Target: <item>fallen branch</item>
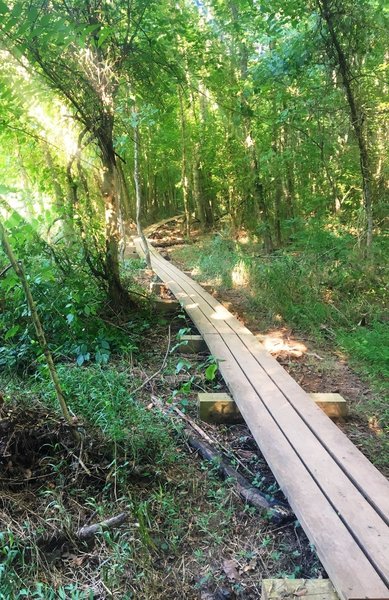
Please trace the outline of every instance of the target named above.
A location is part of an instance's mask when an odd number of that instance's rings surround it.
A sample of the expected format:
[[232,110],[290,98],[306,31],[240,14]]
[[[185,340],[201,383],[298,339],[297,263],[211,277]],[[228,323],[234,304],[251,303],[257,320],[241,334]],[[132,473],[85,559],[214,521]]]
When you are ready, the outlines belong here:
[[[187,415],[180,410],[177,406],[173,406],[173,410],[179,415],[178,416],[184,420],[202,437],[211,445],[215,443],[213,439],[200,427]],[[152,397],[153,399],[154,401],[154,397]]]
[[128,513],[124,512],[95,524],[84,526],[72,533],[69,533],[62,530],[57,530],[52,533],[43,535],[39,537],[35,540],[36,545],[48,552],[52,552],[56,548],[63,546],[73,538],[83,542],[89,541],[98,534],[104,531],[115,529],[128,520]]
[[[222,453],[217,450],[213,447],[216,442],[204,431],[188,416],[181,411],[178,407],[173,407],[174,412],[183,420],[189,424],[203,439],[195,436],[191,430],[185,428],[184,432],[187,443],[194,449],[205,459],[217,465],[219,472],[224,478],[232,480],[236,490],[241,498],[246,502],[263,512],[264,510],[268,511],[271,522],[278,525],[284,522],[295,518],[293,513],[287,505],[263,494],[256,488],[225,459]],[[163,413],[171,416],[171,406],[168,410],[159,398],[151,396],[154,405],[158,407]]]
[[[213,447],[215,446],[218,447],[228,456],[232,453],[233,460],[237,462],[250,476],[254,476],[254,473],[228,448],[218,440],[210,437],[208,434],[187,415],[182,412],[177,406],[173,406],[173,410],[184,420],[204,439]],[[154,397],[151,398],[154,399]]]
[[77,531],[76,536],[80,541],[86,541],[92,538],[97,534],[107,530],[111,530],[120,526],[128,520],[128,513],[123,512],[113,517],[107,519],[99,523],[90,525],[88,526],[84,526]]
[[274,524],[278,525],[284,522],[295,518],[293,513],[287,505],[272,498],[267,497],[256,488],[252,486],[246,478],[238,472],[226,461],[222,455],[213,448],[206,442],[193,435],[189,430],[185,430],[186,438],[190,446],[197,450],[202,457],[216,465],[220,473],[223,477],[232,481],[239,495],[243,500],[261,511],[265,510],[268,512],[270,521]]

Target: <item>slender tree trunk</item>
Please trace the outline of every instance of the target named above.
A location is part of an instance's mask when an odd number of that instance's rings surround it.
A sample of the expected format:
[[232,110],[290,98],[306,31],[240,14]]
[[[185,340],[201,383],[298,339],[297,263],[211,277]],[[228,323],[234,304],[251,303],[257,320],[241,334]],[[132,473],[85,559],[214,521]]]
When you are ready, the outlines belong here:
[[200,179],[200,167],[199,148],[199,144],[195,141],[193,152],[193,196],[197,217],[202,227],[205,227],[206,223],[206,217],[202,200],[202,193]]
[[255,143],[252,139],[249,133],[247,139],[252,140],[249,144],[250,167],[252,178],[253,193],[256,211],[259,213],[263,228],[263,241],[265,252],[270,253],[273,248],[272,235],[271,237],[269,214],[263,186],[260,175],[258,159],[256,154]]
[[136,208],[130,193],[128,184],[125,172],[122,165],[120,161],[118,161],[117,166],[121,190],[122,206],[123,214],[126,221],[135,218]]
[[189,191],[187,169],[187,158],[186,135],[186,125],[184,108],[182,94],[181,89],[179,89],[180,112],[181,122],[181,138],[182,152],[181,175],[181,183],[183,195],[183,199],[185,220],[185,234],[189,239],[190,233],[190,219],[189,196]]
[[281,218],[282,208],[282,181],[279,174],[277,175],[275,183],[274,198],[275,223],[275,238],[278,249],[282,246]]
[[133,113],[134,119],[134,179],[136,195],[136,225],[138,234],[142,241],[144,248],[146,261],[149,267],[151,267],[151,262],[148,244],[141,225],[141,220],[142,198],[140,178],[139,163],[140,148],[139,133],[138,116],[135,109]]
[[281,139],[284,154],[287,156],[284,162],[284,172],[283,183],[284,187],[285,209],[286,219],[293,219],[295,215],[294,205],[295,191],[295,186],[294,163],[292,156],[290,156],[292,145],[290,142],[290,137],[288,125],[287,124],[282,129],[282,141]]
[[365,226],[365,239],[366,255],[370,254],[373,236],[373,191],[372,187],[373,176],[368,146],[365,120],[365,116],[360,106],[352,85],[352,76],[349,62],[344,51],[337,33],[335,23],[335,17],[330,0],[317,0],[321,15],[327,26],[330,37],[331,43],[337,62],[349,108],[351,121],[358,144],[360,161],[364,205],[366,225]]

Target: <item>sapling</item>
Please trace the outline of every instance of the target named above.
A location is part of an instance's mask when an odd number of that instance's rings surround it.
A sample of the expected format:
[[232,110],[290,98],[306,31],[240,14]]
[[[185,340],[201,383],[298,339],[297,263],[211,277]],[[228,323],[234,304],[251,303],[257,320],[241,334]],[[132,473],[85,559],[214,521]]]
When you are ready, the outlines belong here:
[[0,220],[0,238],[3,249],[9,260],[14,270],[22,285],[27,301],[38,340],[44,354],[49,371],[58,401],[64,417],[67,422],[71,425],[73,436],[78,442],[80,439],[80,434],[75,430],[73,420],[68,408],[65,398],[54,363],[52,355],[50,351],[34,299],[33,299],[28,281],[25,275],[22,263],[16,257],[9,242],[4,226]]

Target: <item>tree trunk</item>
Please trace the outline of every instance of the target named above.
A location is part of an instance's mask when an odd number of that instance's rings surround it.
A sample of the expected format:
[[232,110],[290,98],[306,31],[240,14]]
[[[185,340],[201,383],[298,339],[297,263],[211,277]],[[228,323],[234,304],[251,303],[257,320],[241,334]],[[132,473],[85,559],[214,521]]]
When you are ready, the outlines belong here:
[[121,196],[122,202],[121,202],[123,214],[126,221],[134,218],[136,211],[133,200],[130,193],[128,184],[125,172],[122,165],[119,160],[117,164],[117,168],[121,189]]
[[366,222],[364,236],[365,249],[366,255],[370,254],[373,236],[373,195],[372,184],[373,176],[369,154],[365,120],[365,116],[360,106],[352,85],[352,76],[349,63],[337,34],[335,24],[335,16],[332,10],[330,0],[317,0],[321,15],[327,26],[330,36],[331,42],[341,77],[349,108],[351,121],[358,144],[360,161],[365,217]]
[[144,248],[146,261],[148,266],[151,267],[151,262],[148,244],[141,225],[141,218],[142,198],[139,167],[140,144],[139,139],[139,133],[138,116],[134,110],[133,114],[134,118],[134,179],[136,195],[136,225],[138,234],[142,241]]
[[179,89],[180,112],[181,122],[181,134],[182,152],[181,175],[181,183],[183,195],[183,199],[185,220],[185,234],[189,239],[190,233],[190,219],[189,196],[189,191],[187,171],[187,159],[186,136],[186,128],[185,115],[182,94],[181,89]]
[[103,157],[103,177],[102,188],[105,210],[105,242],[106,246],[105,259],[105,266],[107,281],[109,298],[113,309],[119,311],[134,305],[130,299],[128,292],[123,288],[120,277],[119,262],[119,245],[121,237],[119,218],[118,189],[117,188],[118,178],[116,172],[116,164],[113,154],[111,159],[108,155]]
[[263,238],[264,249],[266,253],[270,253],[273,248],[272,236],[271,235],[268,210],[262,182],[260,177],[258,160],[256,155],[255,144],[250,135],[249,135],[251,142],[250,149],[250,166],[252,177],[253,193],[255,204],[255,208],[259,213],[262,224],[263,230],[262,234]]
[[199,144],[195,142],[193,153],[193,196],[195,207],[196,215],[199,221],[201,226],[204,227],[206,222],[206,218],[201,199],[200,174],[200,169],[199,165],[200,161],[198,156],[199,152]]
[[281,218],[281,212],[282,194],[283,196],[282,187],[282,181],[279,174],[277,174],[275,182],[274,199],[275,226],[275,237],[277,246],[279,249],[282,245]]

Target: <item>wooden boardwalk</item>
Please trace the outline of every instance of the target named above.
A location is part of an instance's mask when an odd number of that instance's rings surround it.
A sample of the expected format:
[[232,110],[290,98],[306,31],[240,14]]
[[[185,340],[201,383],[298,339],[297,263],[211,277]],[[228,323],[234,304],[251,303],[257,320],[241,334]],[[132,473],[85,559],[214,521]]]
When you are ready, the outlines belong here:
[[[169,262],[150,246],[152,269],[174,294],[203,337],[211,353],[218,361],[219,369],[251,432],[327,572],[340,597],[349,600],[389,600],[389,483],[278,363],[237,319],[198,284]],[[144,255],[141,243],[138,238],[135,242],[139,255]]]

